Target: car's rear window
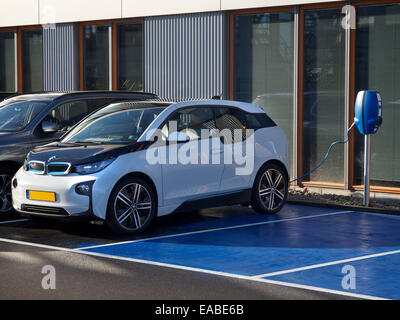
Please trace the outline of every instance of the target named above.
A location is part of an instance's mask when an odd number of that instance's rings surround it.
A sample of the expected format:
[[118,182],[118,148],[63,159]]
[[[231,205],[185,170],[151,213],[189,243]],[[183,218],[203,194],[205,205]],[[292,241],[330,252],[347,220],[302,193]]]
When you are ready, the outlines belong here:
[[264,113],[246,113],[246,124],[248,129],[254,129],[254,130],[262,128],[272,127],[276,126],[276,124],[269,116]]

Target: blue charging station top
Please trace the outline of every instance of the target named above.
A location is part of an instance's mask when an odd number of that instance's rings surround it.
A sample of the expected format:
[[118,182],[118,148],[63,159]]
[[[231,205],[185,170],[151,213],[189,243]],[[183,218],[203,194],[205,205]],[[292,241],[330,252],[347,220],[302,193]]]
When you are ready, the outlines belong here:
[[360,133],[364,135],[367,134],[375,134],[378,130],[382,123],[382,101],[381,96],[378,92],[374,91],[360,91],[357,96],[355,104],[355,116],[354,121]]

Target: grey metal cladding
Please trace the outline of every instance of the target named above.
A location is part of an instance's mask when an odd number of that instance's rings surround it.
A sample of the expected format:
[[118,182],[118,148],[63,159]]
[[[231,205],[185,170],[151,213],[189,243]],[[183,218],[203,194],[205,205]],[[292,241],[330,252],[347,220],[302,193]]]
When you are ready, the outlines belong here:
[[76,53],[78,41],[77,40],[77,33],[74,24],[59,24],[53,25],[44,26],[43,31],[43,51],[44,91],[67,91],[76,90],[78,87],[78,58]]
[[213,13],[191,14],[145,18],[144,26],[145,42],[145,90],[155,93],[164,98],[173,100],[196,99],[206,99],[216,95],[225,94],[223,90],[224,84],[223,74],[224,46],[224,14],[220,12]]

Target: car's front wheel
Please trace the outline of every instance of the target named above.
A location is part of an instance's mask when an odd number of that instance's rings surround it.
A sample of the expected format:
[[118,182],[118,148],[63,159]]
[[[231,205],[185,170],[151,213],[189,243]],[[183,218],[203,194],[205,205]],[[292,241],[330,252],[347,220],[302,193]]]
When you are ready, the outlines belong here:
[[15,172],[16,171],[9,169],[5,168],[1,168],[3,169],[0,169],[0,214],[3,214],[8,213],[13,211],[12,202],[11,189],[11,185],[12,177],[14,176]]
[[134,177],[128,177],[117,184],[110,195],[107,212],[106,223],[113,232],[120,233],[126,233],[131,234],[140,232],[144,230],[150,225],[156,214],[156,198],[155,193],[151,185],[142,179]]
[[256,212],[264,214],[270,214],[275,213],[281,210],[286,201],[288,193],[288,177],[285,171],[279,166],[273,163],[268,163],[262,167],[256,176],[252,191],[252,197],[251,206]]

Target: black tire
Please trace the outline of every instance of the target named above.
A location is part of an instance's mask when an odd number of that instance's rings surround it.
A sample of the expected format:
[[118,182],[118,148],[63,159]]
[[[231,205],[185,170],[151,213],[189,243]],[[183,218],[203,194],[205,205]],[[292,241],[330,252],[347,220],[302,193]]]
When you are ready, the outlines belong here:
[[6,168],[2,167],[4,168],[0,168],[0,215],[10,213],[14,211],[13,208],[12,204],[11,191],[11,185],[12,179],[15,174],[17,170],[18,169],[12,168]]
[[121,234],[134,234],[142,232],[149,227],[156,215],[157,209],[157,203],[156,194],[152,186],[144,180],[136,177],[129,177],[119,182],[114,188],[109,198],[107,211],[106,224],[113,232]]
[[273,163],[266,163],[259,171],[255,179],[252,191],[251,207],[258,213],[265,214],[273,214],[280,211],[286,202],[288,191],[288,176],[285,170],[281,167]]

